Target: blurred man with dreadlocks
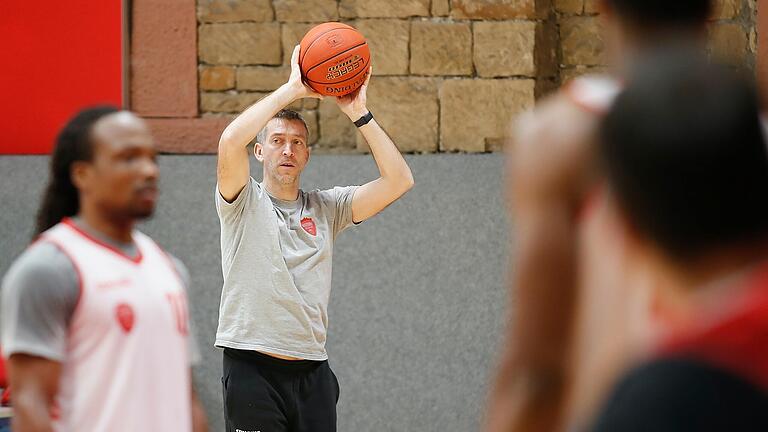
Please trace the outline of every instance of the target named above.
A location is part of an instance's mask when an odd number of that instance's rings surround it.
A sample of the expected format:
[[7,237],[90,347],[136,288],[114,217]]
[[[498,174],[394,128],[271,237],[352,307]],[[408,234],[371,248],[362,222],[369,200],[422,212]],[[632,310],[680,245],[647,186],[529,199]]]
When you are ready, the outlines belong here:
[[37,219],[37,239],[14,263],[3,280],[1,318],[3,355],[7,357],[14,409],[13,430],[18,431],[186,431],[207,429],[205,417],[191,386],[190,365],[194,350],[188,324],[186,289],[189,277],[181,263],[161,249],[153,240],[134,229],[135,223],[152,215],[157,197],[158,168],[153,140],[146,123],[132,113],[106,106],[80,111],[60,132],[52,155],[50,178]]
[[488,431],[548,431],[583,423],[588,419],[633,352],[639,350],[647,337],[645,290],[616,290],[611,281],[620,262],[621,248],[612,248],[613,253],[606,253],[600,227],[592,223],[586,203],[597,183],[594,168],[595,136],[599,122],[628,78],[625,73],[638,57],[668,44],[702,46],[712,5],[710,0],[598,0],[609,60],[613,68],[610,74],[575,79],[521,118],[517,125],[508,163],[513,245],[510,263],[514,310],[511,315],[499,373],[493,388],[487,422]]

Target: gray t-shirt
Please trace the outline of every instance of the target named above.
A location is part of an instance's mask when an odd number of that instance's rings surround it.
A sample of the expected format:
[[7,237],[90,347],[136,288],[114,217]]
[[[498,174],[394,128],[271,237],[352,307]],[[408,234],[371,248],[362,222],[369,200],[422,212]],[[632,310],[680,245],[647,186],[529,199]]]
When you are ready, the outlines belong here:
[[215,346],[259,351],[311,360],[327,360],[325,346],[328,324],[327,309],[331,287],[333,242],[338,234],[352,224],[352,198],[358,186],[338,187],[328,190],[300,191],[297,201],[284,201],[270,196],[261,184],[251,178],[249,183],[232,203],[227,203],[216,189],[215,202],[221,225],[222,270],[224,278],[216,342]]
[[[2,350],[5,358],[15,353],[23,353],[63,362],[66,351],[67,330],[80,295],[78,274],[69,257],[51,242],[39,242],[32,245],[20,255],[3,278],[0,308],[0,328],[2,336]],[[82,221],[75,219],[75,223],[92,236],[120,250],[128,256],[134,257],[139,253],[135,243],[118,243],[88,228]],[[186,268],[177,258],[172,257],[174,263],[183,280],[184,285],[188,291],[190,277]],[[189,334],[190,351],[192,362],[198,363],[200,356],[192,330]]]

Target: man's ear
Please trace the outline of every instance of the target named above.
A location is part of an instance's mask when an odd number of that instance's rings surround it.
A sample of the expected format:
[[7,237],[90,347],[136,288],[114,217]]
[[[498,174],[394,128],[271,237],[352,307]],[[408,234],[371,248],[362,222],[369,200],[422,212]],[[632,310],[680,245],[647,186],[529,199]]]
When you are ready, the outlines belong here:
[[253,152],[255,157],[259,162],[263,162],[264,160],[263,151],[263,147],[261,143],[256,142],[253,148]]
[[72,163],[70,170],[71,181],[78,190],[86,190],[91,181],[93,175],[92,170],[92,166],[90,163],[83,161],[76,161]]

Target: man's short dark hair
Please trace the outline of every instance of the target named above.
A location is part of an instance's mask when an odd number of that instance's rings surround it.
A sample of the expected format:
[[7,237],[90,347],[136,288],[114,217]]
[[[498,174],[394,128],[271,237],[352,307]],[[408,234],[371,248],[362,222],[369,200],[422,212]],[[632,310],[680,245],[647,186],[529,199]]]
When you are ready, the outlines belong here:
[[[307,140],[309,140],[310,132],[307,123],[303,117],[300,113],[289,109],[280,109],[271,119],[279,119],[300,121],[304,126],[307,133]],[[265,126],[258,134],[255,141],[261,144],[265,144],[267,128],[265,124]]]
[[642,62],[632,74],[630,83],[603,121],[600,132],[600,152],[610,185],[626,217],[640,234],[652,240],[673,258],[694,259],[721,248],[765,241],[768,230],[768,160],[764,130],[759,119],[759,103],[756,88],[745,74],[710,64],[695,54],[668,52]]
[[712,0],[607,0],[608,4],[612,7],[619,16],[642,27],[673,27],[698,26],[704,23],[712,13]]

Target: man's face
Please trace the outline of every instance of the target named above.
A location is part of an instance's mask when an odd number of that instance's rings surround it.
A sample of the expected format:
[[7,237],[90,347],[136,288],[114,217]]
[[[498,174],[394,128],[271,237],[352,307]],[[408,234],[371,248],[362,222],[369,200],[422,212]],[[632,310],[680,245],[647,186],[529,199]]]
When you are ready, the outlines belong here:
[[266,136],[265,143],[257,143],[254,149],[256,158],[264,164],[264,175],[269,176],[283,185],[289,185],[297,182],[310,157],[310,151],[307,141],[307,131],[303,123],[298,120],[271,119],[266,126]]
[[81,205],[89,200],[92,205],[111,219],[127,220],[148,218],[153,213],[158,194],[158,183],[159,173],[153,139],[145,122],[130,112],[123,111],[102,117],[92,126],[91,135],[93,146],[93,158],[91,162],[79,162],[74,171],[76,185],[80,191]]

